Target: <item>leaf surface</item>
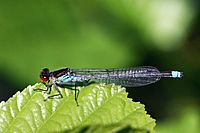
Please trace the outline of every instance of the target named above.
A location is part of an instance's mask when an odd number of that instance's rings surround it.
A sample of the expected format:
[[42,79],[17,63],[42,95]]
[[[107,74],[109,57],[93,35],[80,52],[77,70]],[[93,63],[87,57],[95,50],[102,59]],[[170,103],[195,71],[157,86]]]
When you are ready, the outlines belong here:
[[[6,102],[0,102],[0,131],[5,133],[10,132],[32,132],[43,133],[47,132],[82,131],[83,129],[88,132],[96,130],[99,131],[112,131],[117,128],[116,132],[126,129],[131,131],[144,132],[152,132],[155,125],[155,120],[148,115],[147,115],[143,105],[138,102],[132,102],[132,100],[127,97],[127,93],[123,87],[112,85],[98,84],[94,84],[84,87],[76,87],[79,89],[79,93],[78,100],[79,105],[78,107],[74,99],[74,90],[63,88],[59,88],[64,97],[64,98],[54,97],[56,98],[45,100],[46,93],[42,92],[38,92],[33,90],[38,88],[45,89],[45,86],[42,84],[34,84],[36,85],[26,87],[22,92],[18,92],[11,98]],[[53,87],[51,95],[57,93]]]

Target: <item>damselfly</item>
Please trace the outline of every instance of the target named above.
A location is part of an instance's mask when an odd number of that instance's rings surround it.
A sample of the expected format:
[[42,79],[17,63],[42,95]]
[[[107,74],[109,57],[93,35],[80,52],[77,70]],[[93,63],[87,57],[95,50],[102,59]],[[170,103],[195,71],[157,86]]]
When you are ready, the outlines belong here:
[[53,86],[57,89],[58,94],[50,96],[48,97],[60,96],[61,98],[63,97],[59,89],[58,90],[58,86],[74,86],[75,88],[75,100],[77,103],[77,99],[76,86],[80,84],[81,83],[83,83],[87,85],[90,81],[104,83],[108,84],[113,83],[117,85],[121,85],[125,87],[135,87],[142,86],[157,82],[158,81],[163,77],[181,78],[183,75],[183,73],[178,71],[172,71],[160,72],[157,68],[149,66],[141,66],[143,67],[129,68],[124,68],[104,69],[73,69],[65,68],[50,72],[48,68],[44,68],[41,72],[40,75],[40,79],[45,83],[47,88],[46,91],[50,90],[49,91],[50,94],[51,90],[52,85]]

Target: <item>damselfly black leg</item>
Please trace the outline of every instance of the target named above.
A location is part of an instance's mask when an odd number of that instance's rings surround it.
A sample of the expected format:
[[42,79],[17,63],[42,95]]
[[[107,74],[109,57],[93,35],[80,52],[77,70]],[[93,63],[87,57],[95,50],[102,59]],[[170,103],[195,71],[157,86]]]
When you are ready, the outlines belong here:
[[76,91],[77,91],[76,87],[78,86],[76,84],[78,83],[75,83],[75,101],[78,107],[79,105],[77,100],[79,93],[79,89],[78,91],[78,95]]
[[49,87],[49,90],[47,94],[50,94],[52,89],[52,83],[50,86],[48,83],[47,88],[48,89]]
[[[58,88],[58,87],[54,82],[53,85],[56,89],[58,93],[59,94],[55,94],[47,97],[50,98],[54,98],[56,96],[60,96],[60,98],[63,98],[63,96]],[[51,88],[50,89],[51,91]]]
[[[43,83],[46,86],[46,89],[41,89],[41,88],[34,89],[34,91],[44,91],[47,92],[49,94],[51,93],[51,86],[52,86],[52,84],[49,84],[49,82],[47,84],[43,82]],[[47,91],[48,91],[48,92]]]

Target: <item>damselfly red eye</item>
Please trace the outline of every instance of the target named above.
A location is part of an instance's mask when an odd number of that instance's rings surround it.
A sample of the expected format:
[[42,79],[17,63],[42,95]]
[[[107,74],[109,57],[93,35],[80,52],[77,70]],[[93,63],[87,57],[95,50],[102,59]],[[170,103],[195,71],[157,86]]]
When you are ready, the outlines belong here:
[[49,79],[50,74],[48,69],[46,68],[45,68],[41,71],[40,75],[40,79],[43,81],[48,81]]
[[48,81],[50,79],[48,77],[44,76],[40,76],[40,79],[43,81]]

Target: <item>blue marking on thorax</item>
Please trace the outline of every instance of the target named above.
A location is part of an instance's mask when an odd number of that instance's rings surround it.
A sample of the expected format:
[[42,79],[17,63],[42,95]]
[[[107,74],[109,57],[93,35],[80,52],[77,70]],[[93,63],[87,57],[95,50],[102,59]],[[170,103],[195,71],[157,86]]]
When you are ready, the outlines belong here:
[[181,77],[181,73],[178,71],[172,71],[171,73],[173,78],[180,78]]
[[57,78],[57,80],[63,82],[67,82],[75,80],[76,77],[69,75],[66,74],[66,75],[61,76]]

